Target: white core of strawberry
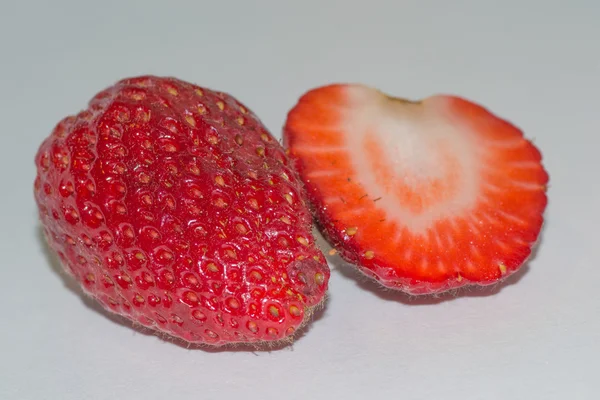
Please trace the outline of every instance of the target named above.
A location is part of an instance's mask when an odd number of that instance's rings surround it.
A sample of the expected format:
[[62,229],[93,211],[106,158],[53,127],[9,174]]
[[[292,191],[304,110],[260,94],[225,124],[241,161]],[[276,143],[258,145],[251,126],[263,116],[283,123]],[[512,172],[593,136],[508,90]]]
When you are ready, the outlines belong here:
[[[375,89],[362,86],[349,86],[346,90],[350,105],[343,116],[346,148],[351,157],[358,181],[369,195],[379,199],[377,205],[382,208],[392,220],[400,221],[414,233],[425,233],[434,222],[451,217],[459,217],[466,213],[474,206],[480,192],[480,168],[482,164],[481,155],[476,146],[476,136],[449,115],[443,98],[432,98],[422,103],[414,103],[390,98]],[[381,173],[373,165],[373,156],[368,155],[365,146],[366,141],[378,144],[381,151],[381,162],[386,162],[383,166],[393,173],[393,181],[386,187],[381,181]],[[418,210],[403,205],[402,200],[393,190],[400,184],[414,192],[411,203],[422,201],[425,206]],[[429,190],[436,181],[443,186],[435,192]]]

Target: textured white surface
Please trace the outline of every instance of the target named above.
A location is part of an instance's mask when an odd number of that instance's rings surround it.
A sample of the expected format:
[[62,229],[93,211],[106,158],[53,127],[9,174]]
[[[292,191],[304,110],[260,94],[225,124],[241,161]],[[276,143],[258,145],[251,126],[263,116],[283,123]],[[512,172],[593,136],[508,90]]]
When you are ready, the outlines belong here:
[[[49,2],[3,2],[0,6],[0,106],[1,123],[0,272],[0,400],[188,399],[550,399],[598,399],[600,360],[600,265],[597,258],[600,193],[598,151],[600,127],[600,3],[596,0],[515,0],[265,1],[57,1]],[[349,268],[335,268],[331,281],[331,297],[326,310],[292,349],[259,353],[188,350],[136,332],[103,316],[66,286],[44,255],[38,234],[32,192],[34,151],[60,118],[81,108],[95,92],[122,77],[145,73],[172,75],[231,93],[247,103],[277,135],[287,112],[299,95],[311,87],[335,81],[352,81],[373,85],[395,95],[417,98],[441,92],[470,97],[520,125],[542,150],[551,179],[547,223],[536,259],[506,286],[451,299],[411,301],[362,282]]]

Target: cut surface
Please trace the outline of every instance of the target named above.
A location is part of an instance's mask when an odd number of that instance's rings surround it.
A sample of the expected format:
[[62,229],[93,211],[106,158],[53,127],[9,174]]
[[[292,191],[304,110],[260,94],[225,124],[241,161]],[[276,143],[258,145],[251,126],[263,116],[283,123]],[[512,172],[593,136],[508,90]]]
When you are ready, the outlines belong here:
[[417,102],[392,98],[374,89],[359,85],[330,85],[307,92],[289,113],[284,132],[284,142],[308,190],[312,205],[324,233],[344,258],[386,286],[417,294],[438,292],[468,284],[489,284],[499,281],[517,270],[529,256],[542,226],[548,176],[541,163],[541,154],[519,129],[472,102],[452,96],[436,96]]

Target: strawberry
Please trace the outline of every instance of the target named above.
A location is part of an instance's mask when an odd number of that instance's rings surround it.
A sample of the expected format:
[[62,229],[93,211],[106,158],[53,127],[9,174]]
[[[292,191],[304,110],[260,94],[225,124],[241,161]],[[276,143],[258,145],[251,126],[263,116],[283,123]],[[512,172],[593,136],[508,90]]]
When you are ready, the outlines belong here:
[[91,101],[88,109],[62,120],[40,147],[36,157],[35,195],[43,228],[51,248],[57,253],[65,268],[81,285],[84,291],[96,299],[108,310],[145,326],[191,343],[210,344],[273,342],[289,337],[306,322],[314,308],[324,299],[329,277],[328,267],[311,234],[312,218],[304,200],[305,193],[282,148],[252,112],[233,97],[172,78],[143,76],[123,80],[96,95]]
[[548,176],[541,163],[541,153],[523,135],[519,129],[478,105],[461,98],[438,95],[416,102],[390,97],[379,91],[362,85],[338,84],[313,89],[304,95],[289,113],[284,129],[284,143],[307,188],[310,201],[323,232],[344,259],[358,266],[361,271],[387,287],[414,294],[437,293],[467,285],[488,285],[502,280],[519,269],[530,255],[539,235],[547,202],[546,191]]

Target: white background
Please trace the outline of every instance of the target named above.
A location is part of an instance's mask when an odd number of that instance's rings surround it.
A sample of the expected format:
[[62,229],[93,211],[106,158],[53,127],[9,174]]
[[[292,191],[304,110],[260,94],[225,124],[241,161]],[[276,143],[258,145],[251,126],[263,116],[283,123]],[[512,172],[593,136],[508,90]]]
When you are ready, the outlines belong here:
[[[283,1],[72,1],[4,2],[0,5],[0,329],[0,400],[190,399],[550,399],[600,399],[600,264],[598,260],[600,210],[600,2],[596,0],[499,0]],[[476,100],[521,126],[542,150],[551,179],[547,223],[537,257],[516,277],[502,287],[471,291],[459,298],[411,299],[377,289],[333,257],[329,306],[294,347],[272,352],[190,350],[135,331],[106,317],[92,304],[83,301],[53,267],[40,242],[32,193],[35,150],[59,119],[84,107],[91,95],[123,77],[146,73],[170,75],[233,94],[255,111],[278,137],[287,111],[306,89],[339,80],[365,83],[399,96],[418,98],[441,92],[456,94]]]

